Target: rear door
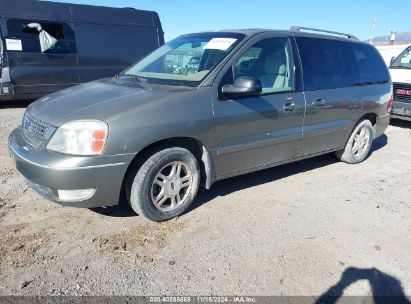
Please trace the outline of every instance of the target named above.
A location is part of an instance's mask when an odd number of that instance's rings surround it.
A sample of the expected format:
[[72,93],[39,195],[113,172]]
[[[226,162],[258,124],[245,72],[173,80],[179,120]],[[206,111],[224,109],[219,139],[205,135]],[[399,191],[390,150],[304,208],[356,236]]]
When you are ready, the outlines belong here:
[[[300,140],[305,106],[304,94],[298,89],[296,77],[299,72],[299,67],[294,57],[292,38],[265,34],[253,39],[236,55],[220,80],[216,88],[214,103],[215,121],[215,131],[217,155],[217,176],[225,176],[279,162],[293,158]],[[257,96],[227,99],[221,96],[221,87],[225,84],[232,84],[235,78],[242,76],[253,77],[261,81],[263,89],[262,94]]]
[[303,130],[303,137],[299,148],[296,157],[301,157],[312,154],[334,150],[343,146],[347,135],[351,130],[357,118],[357,114],[361,109],[361,97],[358,92],[358,88],[353,87],[354,68],[355,64],[346,42],[338,40],[307,37],[296,37],[302,64],[305,96],[307,104]]
[[[79,83],[79,79],[77,61],[77,55],[74,31],[69,23],[44,20],[26,19],[8,19],[6,23],[7,28],[6,41],[5,43],[7,52],[11,78],[14,88],[15,95],[26,94],[37,94],[42,95],[66,88]],[[41,53],[39,33],[36,29],[26,27],[30,23],[39,23],[45,31],[57,40],[57,42],[54,47]]]

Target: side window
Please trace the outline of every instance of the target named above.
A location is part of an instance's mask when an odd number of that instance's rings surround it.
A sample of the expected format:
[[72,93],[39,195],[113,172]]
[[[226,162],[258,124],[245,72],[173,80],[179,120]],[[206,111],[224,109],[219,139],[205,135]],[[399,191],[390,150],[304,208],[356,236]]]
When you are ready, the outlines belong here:
[[384,82],[389,80],[388,71],[384,62],[381,57],[374,48],[368,45],[356,44],[351,44],[351,49],[354,54],[356,70],[353,77],[353,83],[356,84],[372,83],[379,82]]
[[403,64],[407,64],[406,67],[411,67],[411,66],[408,65],[411,63],[411,48],[407,48],[402,54],[401,53],[395,61],[396,65],[398,63]]
[[305,90],[313,90],[330,89],[349,86],[352,84],[352,59],[347,52],[346,43],[335,40],[296,37],[302,62],[304,83]]
[[290,44],[288,38],[268,38],[257,43],[248,49],[236,62],[233,67],[234,79],[244,76],[257,78],[261,81],[262,87],[262,93],[284,92],[293,90],[294,77],[294,73],[291,50]]
[[57,40],[53,47],[45,52],[48,53],[76,53],[76,45],[74,32],[68,24],[55,22],[33,20],[13,19],[9,19],[7,22],[7,30],[8,32],[6,38],[17,39],[22,40],[22,52],[41,52],[39,34],[38,28],[32,28],[27,25],[35,23],[40,24],[42,30],[48,33],[52,37]]
[[305,90],[313,90],[330,89],[342,87],[349,87],[355,85],[385,81],[389,80],[388,71],[382,59],[374,48],[369,45],[335,40],[296,37],[301,57]]

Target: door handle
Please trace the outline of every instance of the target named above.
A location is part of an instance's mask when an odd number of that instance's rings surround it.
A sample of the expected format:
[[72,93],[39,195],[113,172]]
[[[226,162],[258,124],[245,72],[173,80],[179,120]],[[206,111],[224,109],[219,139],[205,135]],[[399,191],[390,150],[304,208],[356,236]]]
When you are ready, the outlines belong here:
[[296,106],[292,99],[293,98],[287,98],[286,102],[283,106],[283,110],[286,112],[291,112],[295,110],[296,108]]
[[320,98],[321,99],[318,99],[312,102],[312,105],[318,106],[320,107],[325,105],[325,100]]

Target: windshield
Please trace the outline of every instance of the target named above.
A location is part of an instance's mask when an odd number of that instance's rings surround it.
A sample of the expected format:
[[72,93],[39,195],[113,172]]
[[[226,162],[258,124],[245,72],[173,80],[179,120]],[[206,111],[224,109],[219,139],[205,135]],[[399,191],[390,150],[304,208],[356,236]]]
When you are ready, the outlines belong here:
[[193,34],[181,36],[169,42],[156,50],[121,73],[119,77],[131,77],[140,78],[149,83],[153,83],[182,86],[198,86],[201,82],[241,41],[245,36],[241,34],[215,32],[217,33],[211,33]]
[[391,68],[394,67],[403,68],[407,68],[411,69],[411,46],[407,48],[394,60],[394,61],[391,66]]

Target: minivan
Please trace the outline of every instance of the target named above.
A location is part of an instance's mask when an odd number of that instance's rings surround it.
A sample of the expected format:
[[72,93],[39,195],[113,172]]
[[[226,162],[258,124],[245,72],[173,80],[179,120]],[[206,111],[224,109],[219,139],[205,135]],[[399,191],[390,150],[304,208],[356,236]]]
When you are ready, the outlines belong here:
[[[213,31],[183,35],[167,43],[116,76],[79,85],[42,98],[30,105],[25,112],[21,126],[14,130],[9,137],[9,148],[17,168],[32,188],[47,198],[63,205],[86,208],[119,204],[120,194],[124,193],[135,212],[155,221],[167,220],[184,213],[193,201],[200,186],[209,189],[215,181],[327,153],[335,152],[338,159],[350,164],[360,163],[368,156],[373,140],[383,134],[389,123],[392,100],[392,86],[388,70],[377,50],[369,44],[357,40],[354,36],[327,31],[323,34],[313,32],[321,30],[294,27],[287,31],[255,29]],[[193,57],[200,57],[197,70],[185,74],[184,66]],[[181,63],[181,68],[168,69],[165,62]]]
[[28,0],[0,0],[0,101],[19,100],[32,100],[62,89],[82,83],[115,75],[134,62],[164,44],[164,35],[157,12],[139,10],[130,8],[114,8]]
[[394,97],[392,110],[391,115],[392,118],[411,121],[411,46],[408,46],[397,58],[393,58],[392,62],[389,68],[393,83],[393,89]]

